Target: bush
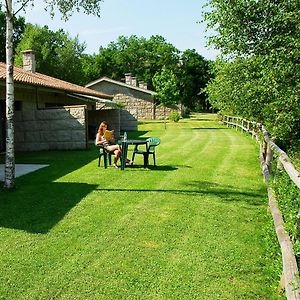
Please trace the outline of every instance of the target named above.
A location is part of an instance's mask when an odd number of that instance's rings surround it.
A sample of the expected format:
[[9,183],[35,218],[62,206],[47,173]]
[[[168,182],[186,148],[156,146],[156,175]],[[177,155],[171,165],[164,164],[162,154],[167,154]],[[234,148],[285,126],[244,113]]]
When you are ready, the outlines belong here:
[[296,257],[299,266],[300,260],[300,217],[299,213],[300,201],[300,191],[298,187],[292,182],[288,176],[285,171],[277,171],[276,180],[273,186],[280,209],[282,213],[285,225],[285,228],[290,236],[294,247],[294,253]]
[[175,122],[178,122],[180,119],[180,114],[177,112],[171,112],[169,115],[169,120],[171,120]]
[[190,117],[191,111],[191,109],[187,107],[186,107],[184,111],[184,117]]

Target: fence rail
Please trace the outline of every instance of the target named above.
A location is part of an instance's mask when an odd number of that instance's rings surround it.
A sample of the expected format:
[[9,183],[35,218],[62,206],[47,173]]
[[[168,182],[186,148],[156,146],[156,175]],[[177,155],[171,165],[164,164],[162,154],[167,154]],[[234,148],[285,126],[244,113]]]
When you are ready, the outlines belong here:
[[281,163],[276,166],[282,165],[292,181],[300,188],[300,175],[285,152],[272,141],[266,129],[262,124],[244,119],[240,117],[224,115],[222,121],[226,125],[251,134],[253,138],[255,138],[260,145],[260,160],[263,177],[268,186],[268,191],[269,205],[273,219],[275,229],[281,250],[282,257],[283,271],[281,283],[285,289],[287,300],[300,300],[299,273],[295,256],[293,252],[293,247],[288,234],[284,228],[284,223],[281,212],[278,207],[274,192],[268,184],[270,180],[271,170],[271,166],[274,154],[278,155],[278,161]]

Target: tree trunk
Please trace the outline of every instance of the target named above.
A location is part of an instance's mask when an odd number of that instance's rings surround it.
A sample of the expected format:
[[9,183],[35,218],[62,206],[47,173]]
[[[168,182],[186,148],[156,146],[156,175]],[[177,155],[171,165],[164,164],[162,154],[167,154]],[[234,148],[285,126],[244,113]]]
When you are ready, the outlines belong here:
[[164,123],[165,131],[167,127],[166,126],[166,108],[167,107],[163,106],[164,110]]
[[5,168],[5,175],[4,188],[10,189],[14,187],[15,183],[15,166],[14,143],[14,93],[13,70],[13,47],[12,43],[13,29],[13,19],[12,4],[12,0],[7,0],[6,3],[6,145]]

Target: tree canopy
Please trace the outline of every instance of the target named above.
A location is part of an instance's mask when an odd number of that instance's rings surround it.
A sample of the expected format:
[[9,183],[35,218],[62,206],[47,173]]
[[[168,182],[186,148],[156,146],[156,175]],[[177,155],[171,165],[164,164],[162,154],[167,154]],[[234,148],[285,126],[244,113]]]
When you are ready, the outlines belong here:
[[178,85],[180,90],[181,102],[187,107],[194,110],[203,109],[208,109],[206,101],[207,96],[202,91],[206,86],[210,79],[210,63],[202,56],[193,49],[189,49],[184,51],[181,55],[180,60],[180,64],[178,70]]
[[[6,19],[4,11],[0,11],[0,61],[5,63],[6,59],[6,53],[5,49],[6,45]],[[14,52],[22,37],[22,35],[25,29],[25,18],[21,17],[16,18],[15,16],[13,19],[13,29],[14,27],[13,36],[13,50]]]
[[94,56],[93,69],[96,64],[98,72],[96,74],[92,72],[90,74],[96,78],[90,78],[91,81],[101,76],[108,76],[119,81],[124,75],[126,73],[130,72],[140,79],[148,83],[149,86],[152,86],[152,79],[155,73],[165,65],[167,65],[171,68],[176,68],[179,58],[179,50],[169,43],[161,36],[152,36],[148,39],[133,35],[129,37],[120,36],[116,42],[112,42],[105,48],[101,47],[98,54]]
[[[153,78],[153,85],[156,91],[155,98],[158,103],[164,107],[164,118],[166,121],[166,114],[165,109],[166,107],[170,107],[176,105],[179,101],[179,91],[176,78],[172,70],[167,68],[168,67],[164,66],[163,67],[161,71],[156,73]],[[166,124],[165,122],[165,126],[166,128]]]
[[300,106],[299,100],[300,74],[299,70],[300,44],[300,32],[299,27],[300,5],[298,0],[283,1],[271,0],[264,0],[260,1],[248,0],[239,1],[211,0],[210,4],[212,11],[205,15],[210,27],[214,27],[217,33],[209,41],[222,51],[225,61],[218,61],[216,67],[216,78],[207,88],[210,103],[223,111],[247,117],[251,117],[265,124],[280,144],[291,145],[298,141],[300,136]]
[[153,78],[153,84],[157,93],[156,93],[155,97],[159,103],[163,105],[165,107],[175,105],[179,100],[179,92],[177,84],[176,78],[172,70],[169,69],[164,66],[161,71],[162,72],[157,72]]
[[164,66],[168,66],[168,70],[172,70],[179,90],[181,102],[191,109],[196,109],[202,106],[206,96],[199,93],[206,85],[209,80],[209,62],[194,50],[190,49],[182,53],[174,46],[166,41],[163,37],[158,35],[152,36],[148,39],[133,35],[129,37],[120,36],[115,42],[111,42],[106,48],[101,47],[98,54],[85,56],[83,60],[83,67],[86,80],[91,81],[98,79],[99,77],[106,76],[116,80],[121,80],[125,73],[131,73],[140,80],[145,81],[150,89],[154,88],[152,79],[156,73],[161,71]]
[[20,66],[22,65],[22,51],[30,49],[34,50],[36,55],[36,68],[38,72],[45,74],[71,82],[76,83],[81,83],[83,74],[81,66],[81,59],[85,48],[85,44],[81,44],[77,36],[73,39],[61,29],[55,32],[50,30],[47,26],[41,27],[37,25],[27,24],[21,41],[18,45],[16,52],[15,63]]

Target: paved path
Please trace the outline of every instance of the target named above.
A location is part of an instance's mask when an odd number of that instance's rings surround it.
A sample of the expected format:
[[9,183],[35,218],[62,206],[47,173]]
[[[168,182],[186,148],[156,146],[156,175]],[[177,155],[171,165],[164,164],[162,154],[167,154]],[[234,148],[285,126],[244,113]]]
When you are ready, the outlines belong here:
[[[48,166],[50,165],[38,164],[16,164],[16,177],[18,177],[29,173]],[[5,167],[4,164],[0,164],[0,181],[4,181],[4,171]]]

